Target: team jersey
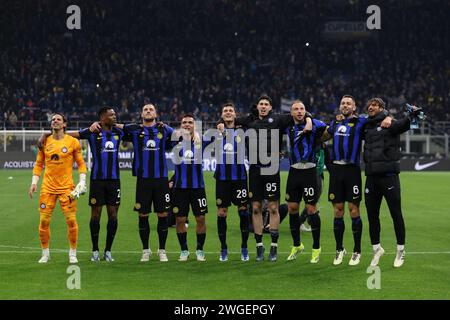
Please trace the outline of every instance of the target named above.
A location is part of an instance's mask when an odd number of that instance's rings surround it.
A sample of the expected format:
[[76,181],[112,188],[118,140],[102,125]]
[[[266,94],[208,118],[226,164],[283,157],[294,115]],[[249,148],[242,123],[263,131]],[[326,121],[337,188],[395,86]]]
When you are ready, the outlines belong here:
[[[280,152],[280,147],[282,144],[282,134],[288,127],[294,123],[291,114],[276,114],[270,111],[269,114],[261,119],[257,116],[251,115],[235,118],[235,125],[241,125],[249,129],[254,129],[255,135],[249,135],[248,140],[249,154],[256,154],[257,158],[256,164],[251,164],[252,167],[268,167],[272,164],[262,164],[264,163],[261,158],[261,154],[259,150],[263,142],[266,146],[265,153],[270,157],[274,152],[276,155],[278,160],[279,160],[278,156]],[[278,147],[274,150],[272,150],[272,139],[274,139],[273,134],[277,133],[278,130]]]
[[45,167],[44,176],[41,188],[41,193],[45,193],[60,194],[73,189],[74,185],[72,174],[73,174],[73,163],[76,161],[79,173],[86,173],[86,165],[82,156],[80,144],[78,140],[66,134],[62,140],[56,140],[50,135],[46,140],[43,150],[38,151],[36,163],[33,170],[33,175],[41,176],[43,168]]
[[221,152],[216,151],[216,158],[221,157],[217,162],[216,169],[214,175],[215,179],[220,181],[231,180],[231,181],[246,180],[247,176],[246,169],[244,163],[246,150],[245,145],[244,131],[241,129],[230,128],[226,129],[222,137],[217,138],[221,146]]
[[202,155],[204,147],[211,142],[196,142],[192,141],[188,142],[182,141],[173,148],[173,160],[175,165],[174,188],[191,189],[204,188],[204,184],[202,164]]
[[166,159],[166,150],[170,149],[173,144],[171,142],[171,137],[174,129],[166,125],[159,127],[156,124],[152,126],[148,127],[132,124],[124,126],[124,132],[131,136],[131,140],[133,144],[134,154],[132,168],[133,176],[144,178],[167,178],[168,174],[168,169]]
[[312,119],[313,124],[311,132],[303,134],[303,130],[305,126],[305,123],[301,124],[296,124],[287,128],[285,132],[288,136],[289,140],[290,152],[290,161],[291,165],[301,162],[309,162],[316,163],[316,154],[317,146],[318,142],[326,128],[326,124],[319,120]]
[[363,129],[369,118],[362,116],[358,117],[353,117],[339,121],[333,120],[328,128],[328,132],[333,138],[333,145],[330,154],[331,161],[343,161],[360,166],[360,154],[363,135]]
[[124,131],[115,127],[110,131],[101,131],[97,133],[93,133],[87,128],[79,131],[80,139],[84,139],[88,140],[90,147],[93,159],[91,175],[91,180],[99,180],[120,179],[119,168],[118,154],[120,143],[124,136]]

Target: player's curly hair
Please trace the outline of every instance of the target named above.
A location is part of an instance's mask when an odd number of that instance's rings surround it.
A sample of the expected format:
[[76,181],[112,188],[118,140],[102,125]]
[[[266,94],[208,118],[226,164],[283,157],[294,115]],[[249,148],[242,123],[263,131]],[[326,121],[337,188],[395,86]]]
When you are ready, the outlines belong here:
[[386,105],[382,98],[376,97],[375,97],[370,99],[369,99],[366,105],[366,109],[367,108],[371,105],[370,104],[374,103],[378,104],[381,108],[385,109],[386,107]]

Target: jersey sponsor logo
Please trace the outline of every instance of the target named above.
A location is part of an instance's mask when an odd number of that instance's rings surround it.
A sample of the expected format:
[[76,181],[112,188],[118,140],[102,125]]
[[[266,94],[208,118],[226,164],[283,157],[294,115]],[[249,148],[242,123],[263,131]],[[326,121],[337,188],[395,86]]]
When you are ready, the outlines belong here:
[[105,149],[113,149],[114,147],[114,143],[111,141],[107,141],[105,144]]
[[418,171],[421,171],[437,164],[438,162],[439,164],[439,161],[435,161],[428,163],[424,164],[420,164],[420,163],[418,160],[415,164],[414,169]]
[[340,133],[346,133],[347,129],[347,127],[343,125],[339,126],[339,127],[337,131]]
[[118,150],[115,147],[113,142],[111,141],[106,141],[106,142],[102,151],[103,152],[115,152]]
[[59,155],[57,154],[52,154],[51,156],[51,160],[58,161],[59,159]]
[[340,125],[337,129],[336,135],[341,136],[349,136],[349,134],[347,132],[347,127],[344,125]]
[[143,149],[146,151],[156,151],[160,149],[158,148],[155,140],[154,140],[151,139],[146,142],[146,147]]
[[184,153],[183,157],[186,159],[191,159],[195,156],[194,155],[193,151],[189,150],[186,150]]
[[230,143],[226,143],[223,148],[226,154],[227,153],[233,153],[234,151],[234,146]]

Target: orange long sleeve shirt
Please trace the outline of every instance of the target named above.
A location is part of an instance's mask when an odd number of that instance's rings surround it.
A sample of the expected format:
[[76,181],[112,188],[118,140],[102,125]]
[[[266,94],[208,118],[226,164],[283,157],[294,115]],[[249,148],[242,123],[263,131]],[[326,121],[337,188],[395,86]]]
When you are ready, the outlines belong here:
[[55,140],[51,135],[47,138],[45,146],[38,153],[36,163],[33,170],[33,175],[41,176],[44,166],[45,166],[44,176],[41,188],[41,192],[58,194],[74,188],[73,175],[73,163],[76,161],[79,173],[86,173],[86,165],[82,155],[80,144],[78,140],[66,134],[62,140]]

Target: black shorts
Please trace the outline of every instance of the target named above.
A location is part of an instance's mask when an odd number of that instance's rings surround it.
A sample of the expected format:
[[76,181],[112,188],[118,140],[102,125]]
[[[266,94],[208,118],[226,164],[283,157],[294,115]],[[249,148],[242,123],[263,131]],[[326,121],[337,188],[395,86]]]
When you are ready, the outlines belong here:
[[329,201],[333,203],[342,203],[346,202],[359,203],[362,199],[361,186],[362,188],[361,175],[361,171],[359,166],[353,165],[342,165],[332,164],[332,168],[330,172],[330,179],[328,197]]
[[285,200],[288,202],[292,202],[299,203],[303,198],[306,204],[315,205],[318,201],[320,197],[321,189],[318,184],[318,177],[316,167],[308,169],[300,169],[290,168],[288,176],[287,184],[286,189],[286,195]]
[[120,180],[116,179],[111,180],[90,180],[89,199],[89,205],[92,206],[104,206],[102,205],[119,206],[120,204],[121,193],[120,184]]
[[248,195],[247,180],[238,180],[234,181],[230,180],[216,180],[216,204],[218,208],[227,208],[231,206],[231,203],[239,207],[242,206],[247,206],[248,200]]
[[261,175],[260,168],[256,167],[250,167],[249,176],[249,199],[252,201],[261,201],[265,199],[269,201],[279,201],[280,197],[280,174],[278,173],[274,175]]
[[181,217],[187,217],[189,212],[189,206],[191,206],[194,216],[198,216],[205,215],[208,211],[205,188],[191,189],[174,188],[173,190],[172,209],[173,213]]
[[147,214],[151,212],[152,204],[153,206],[154,212],[158,213],[167,212],[170,208],[170,196],[168,182],[168,178],[139,178],[138,176],[136,184],[136,200],[134,208],[134,211]]

